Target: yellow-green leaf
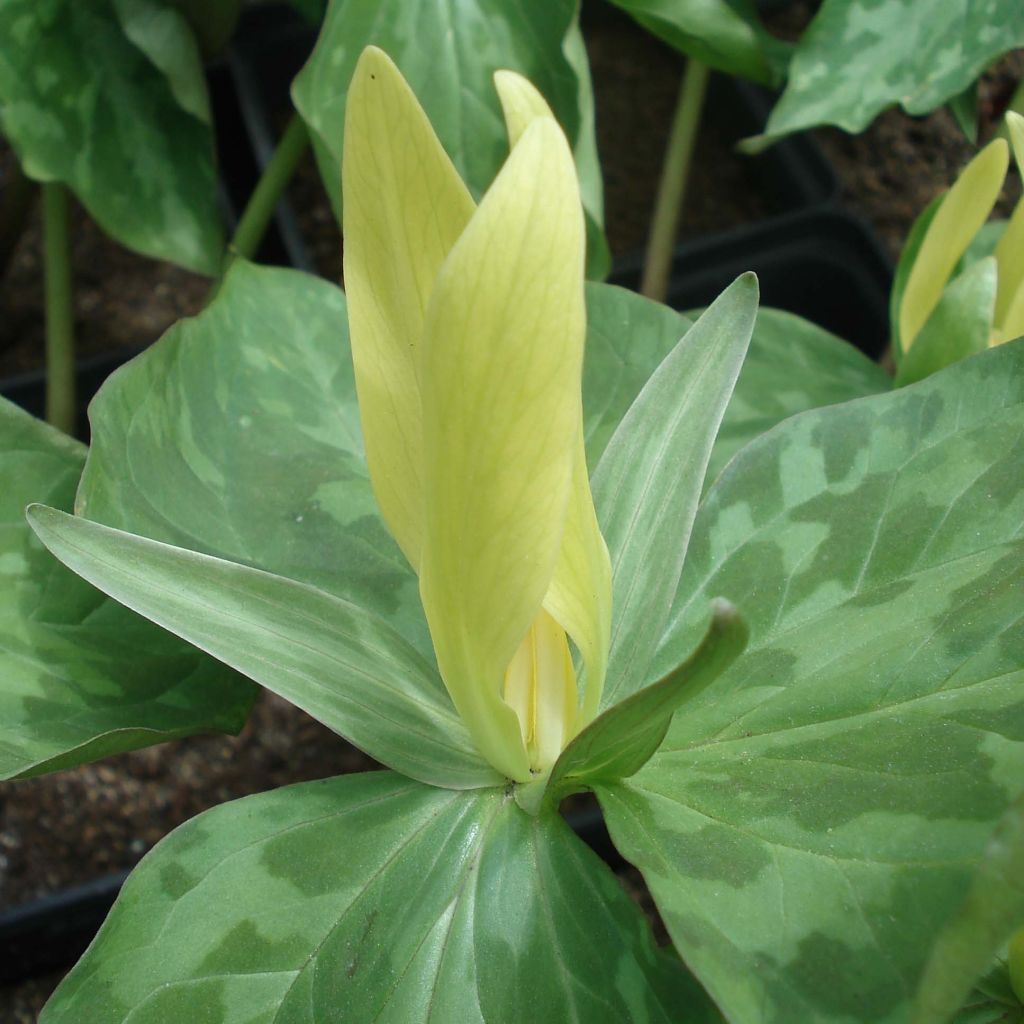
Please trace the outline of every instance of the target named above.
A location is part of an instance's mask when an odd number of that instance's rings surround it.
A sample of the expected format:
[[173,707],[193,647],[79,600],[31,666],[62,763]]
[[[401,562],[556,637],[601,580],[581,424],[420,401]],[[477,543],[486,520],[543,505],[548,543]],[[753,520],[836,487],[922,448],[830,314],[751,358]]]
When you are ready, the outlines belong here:
[[529,779],[527,756],[515,714],[499,695],[505,670],[542,605],[562,544],[580,421],[581,366],[585,324],[583,293],[584,226],[574,167],[567,142],[554,120],[539,118],[528,127],[439,273],[426,318],[421,377],[423,424],[425,521],[420,575],[421,593],[441,672],[460,714],[486,757],[512,778]]
[[344,265],[352,349],[367,459],[374,490],[384,518],[412,566],[418,565],[422,531],[422,437],[418,376],[419,347],[427,304],[440,266],[472,215],[475,205],[409,86],[386,53],[372,46],[364,52],[353,76],[346,113],[346,143],[343,162],[345,260]]
[[[996,247],[995,252],[999,268],[999,282],[995,313],[995,323],[1001,330],[1004,338],[1012,338],[1024,332],[1024,326],[1009,317],[1011,307],[1016,303],[1018,313],[1024,318],[1024,198],[1018,203],[1003,234]],[[1024,179],[1024,117],[1012,111],[1006,114],[1007,128],[1018,170]]]
[[944,198],[930,224],[908,279],[899,314],[899,338],[902,350],[906,352],[934,309],[954,268],[974,236],[988,217],[1000,192],[1010,159],[1005,140],[995,139],[971,161]]

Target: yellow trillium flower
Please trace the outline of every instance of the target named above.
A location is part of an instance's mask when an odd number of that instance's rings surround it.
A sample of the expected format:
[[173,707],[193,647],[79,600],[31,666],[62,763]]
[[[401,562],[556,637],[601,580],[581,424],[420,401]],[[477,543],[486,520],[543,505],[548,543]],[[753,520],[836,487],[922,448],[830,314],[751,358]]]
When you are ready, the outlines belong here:
[[[610,632],[611,578],[608,554],[597,524],[584,456],[581,390],[585,316],[583,283],[585,235],[579,188],[569,144],[542,97],[526,79],[507,71],[494,76],[512,146],[509,158],[477,207],[408,85],[387,55],[371,46],[360,57],[348,94],[343,162],[344,268],[356,385],[371,481],[385,522],[419,578],[421,597],[442,678],[477,747],[500,772],[523,783],[548,770],[569,740],[596,715],[606,667]],[[578,681],[569,641],[578,649],[584,669]]]
[[[1003,185],[1009,165],[1009,149],[1004,139],[995,139],[973,158],[941,201],[928,227],[907,281],[899,311],[898,327],[901,350],[907,352],[937,306],[957,264],[992,211]],[[997,271],[997,289],[989,346],[1024,335],[1024,202],[1023,198],[1017,205],[994,252]],[[1024,117],[1010,111],[1005,117],[1017,168],[1024,176]]]

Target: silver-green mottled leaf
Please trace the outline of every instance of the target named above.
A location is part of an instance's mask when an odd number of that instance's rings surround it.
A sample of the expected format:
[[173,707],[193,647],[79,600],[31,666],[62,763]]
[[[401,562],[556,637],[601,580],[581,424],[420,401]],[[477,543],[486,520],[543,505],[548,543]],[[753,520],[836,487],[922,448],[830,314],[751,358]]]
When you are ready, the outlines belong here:
[[499,785],[502,780],[477,753],[434,667],[377,614],[307,585],[283,577],[119,531],[36,504],[28,510],[28,521],[42,541],[63,563],[105,593],[295,704],[377,759],[408,776],[433,785],[462,789]]
[[781,79],[790,48],[767,33],[751,0],[611,0],[645,28],[681,52],[723,72],[766,84],[777,84]]
[[1024,43],[1024,6],[1017,0],[827,0],[799,41],[789,67],[787,87],[768,120],[765,136],[769,139],[822,124],[832,124],[854,133],[862,131],[881,111],[898,103],[910,115],[926,114],[962,93],[997,58]]
[[251,685],[208,658],[106,598],[57,562],[37,541],[25,521],[24,508],[31,501],[46,501],[69,508],[85,457],[84,447],[0,398],[0,778],[29,777],[196,732],[218,731],[235,732],[242,727],[255,691]]
[[719,431],[708,467],[705,484],[709,487],[729,461],[742,447],[786,418],[801,412],[888,391],[892,386],[892,378],[878,365],[853,346],[807,320],[782,310],[760,307],[749,349]]
[[757,311],[758,287],[754,274],[744,274],[726,289],[676,345],[643,387],[612,436],[593,475],[592,487],[601,530],[609,549],[613,580],[611,651],[601,706],[610,707],[643,685],[676,588],[714,440],[745,356]]
[[316,48],[292,86],[295,105],[311,129],[321,174],[336,211],[341,210],[341,157],[344,141],[344,112],[349,81],[362,49],[371,44],[381,47],[394,60],[423,105],[441,141],[474,196],[481,197],[508,155],[507,133],[492,79],[495,70],[511,69],[528,77],[546,98],[574,149],[588,223],[588,274],[602,278],[608,271],[608,252],[602,236],[602,190],[594,140],[589,73],[578,42],[576,0],[547,0],[543,3],[510,4],[502,0],[464,0],[454,7],[423,0],[331,0]]
[[[1005,814],[983,854],[960,909],[939,935],[931,953],[915,1003],[912,1024],[947,1024],[969,998],[969,993],[1012,934],[1024,926],[1024,800],[1018,799]],[[998,996],[990,977],[981,995],[1004,1012],[1015,1007],[1018,1018],[1024,1016],[1024,1009],[1010,987],[1008,979]],[[998,1014],[989,1019],[1000,1020]]]
[[[99,225],[119,242],[146,255],[166,259],[199,272],[214,273],[220,266],[223,242],[217,202],[211,127],[182,107],[183,90],[194,107],[204,88],[202,81],[186,80],[177,64],[172,82],[150,58],[154,45],[151,35],[145,52],[126,35],[112,0],[5,0],[0,6],[0,130],[8,138],[28,175],[42,181],[61,181],[70,187]],[[140,34],[133,22],[132,36]]]
[[75,507],[78,514],[112,527],[257,568],[312,585],[378,614],[429,658],[433,652],[420,604],[417,580],[380,519],[366,468],[348,341],[345,299],[338,287],[301,272],[256,267],[240,261],[233,265],[214,303],[197,318],[177,323],[160,341],[108,379],[90,410],[94,438]]
[[504,792],[454,793],[419,785],[387,772],[303,784],[223,805],[182,826],[156,847],[133,873],[97,939],[45,1008],[39,1024],[177,1024],[186,1019],[211,1024],[323,1024],[343,1021],[400,1024],[560,1024],[566,1023],[711,1024],[713,1011],[677,961],[656,950],[642,917],[604,865],[555,816],[527,817]]
[[1024,474],[1024,345],[1014,342],[955,365],[910,388],[796,416],[741,451],[708,494],[695,523],[674,616],[654,669],[664,671],[693,645],[708,598],[722,594],[742,609],[752,631],[748,650],[720,680],[677,714],[662,748],[632,780],[599,791],[618,847],[644,871],[678,949],[734,1023],[856,1021],[886,1024],[907,1020],[934,937],[956,912],[999,818],[1024,787]]

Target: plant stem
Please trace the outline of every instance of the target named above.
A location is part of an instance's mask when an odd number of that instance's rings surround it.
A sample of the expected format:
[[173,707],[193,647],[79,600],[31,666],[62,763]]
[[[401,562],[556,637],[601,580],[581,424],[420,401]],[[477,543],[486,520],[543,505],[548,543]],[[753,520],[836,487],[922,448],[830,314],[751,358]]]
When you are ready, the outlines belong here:
[[662,302],[666,296],[673,250],[679,221],[685,197],[692,156],[703,105],[709,69],[701,62],[691,58],[687,61],[661,174],[646,254],[640,293]]
[[1006,109],[1024,115],[1024,78],[1018,83]]
[[309,143],[308,131],[299,113],[293,113],[243,212],[228,248],[229,252],[225,265],[225,271],[235,257],[250,259],[254,255],[265,232],[282,193],[290,180]]
[[25,175],[17,161],[12,164],[11,176],[5,185],[0,203],[0,276],[2,276],[27,223],[36,189],[37,183]]
[[42,185],[42,202],[45,276],[46,361],[47,371],[46,400],[46,420],[67,433],[73,433],[75,416],[74,346],[70,240],[68,223],[69,203],[67,188],[57,181]]

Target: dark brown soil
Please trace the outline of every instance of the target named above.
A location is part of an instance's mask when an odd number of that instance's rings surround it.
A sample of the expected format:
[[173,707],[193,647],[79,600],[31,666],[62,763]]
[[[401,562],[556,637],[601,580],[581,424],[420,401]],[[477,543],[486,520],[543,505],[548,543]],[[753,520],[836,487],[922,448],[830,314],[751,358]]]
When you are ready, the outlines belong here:
[[379,768],[376,763],[310,717],[274,695],[263,693],[239,737],[208,736],[191,738],[127,754],[57,774],[0,785],[0,906],[13,906],[88,880],[130,868],[167,832],[203,810],[232,799],[296,782]]
[[0,987],[0,1006],[5,1024],[36,1024],[37,1018],[43,1007],[53,990],[63,977],[63,973],[53,973],[36,978],[13,987]]
[[[130,252],[106,237],[75,203],[72,218],[76,349],[82,356],[124,347],[140,348],[152,342],[179,318],[199,312],[210,284],[207,279],[167,263],[154,261]],[[0,276],[0,379],[42,366],[44,346],[43,283],[40,215],[36,208],[4,274]],[[0,191],[11,172],[13,156],[0,140]]]

